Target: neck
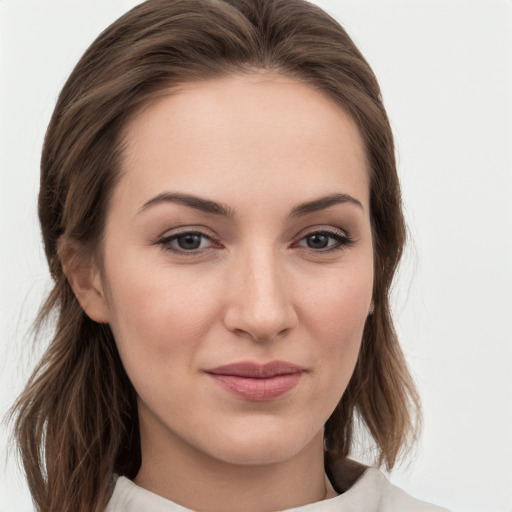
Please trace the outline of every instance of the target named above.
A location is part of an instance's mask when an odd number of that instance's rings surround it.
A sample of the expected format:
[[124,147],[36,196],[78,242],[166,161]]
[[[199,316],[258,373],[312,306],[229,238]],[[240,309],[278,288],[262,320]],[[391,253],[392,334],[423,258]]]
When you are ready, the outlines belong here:
[[139,472],[134,480],[137,485],[192,510],[207,510],[211,512],[234,510],[241,512],[268,512],[296,507],[333,497],[335,493],[325,477],[324,469],[323,432],[319,432],[306,447],[289,459],[265,464],[234,464],[220,460],[202,452],[180,440],[169,436],[154,436],[146,436],[141,424],[142,465]]

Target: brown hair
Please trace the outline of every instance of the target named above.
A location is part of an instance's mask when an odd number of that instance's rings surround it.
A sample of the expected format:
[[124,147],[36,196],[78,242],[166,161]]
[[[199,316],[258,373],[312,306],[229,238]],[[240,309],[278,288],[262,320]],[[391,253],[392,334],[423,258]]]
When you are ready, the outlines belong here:
[[258,69],[273,71],[311,85],[332,98],[352,116],[362,133],[369,161],[371,216],[375,250],[374,313],[367,319],[357,366],[346,391],[325,427],[325,448],[341,457],[350,454],[357,420],[368,429],[378,450],[378,462],[392,468],[402,451],[415,439],[419,400],[395,334],[390,313],[389,290],[406,238],[391,130],[374,73],[342,27],[321,9],[302,0],[149,0],[126,13],[97,38],[80,60],[62,90],[48,128],[42,155],[39,212],[47,259],[55,285],[41,311],[39,324],[56,312],[57,318],[53,339],[13,410],[16,415],[15,434],[33,498],[39,511],[103,511],[110,496],[113,472],[133,477],[141,464],[135,393],[121,363],[109,325],[95,323],[83,311],[69,285],[59,257],[58,246],[63,236],[94,252],[100,245],[111,193],[119,175],[123,128],[134,113],[159,91],[184,83]]

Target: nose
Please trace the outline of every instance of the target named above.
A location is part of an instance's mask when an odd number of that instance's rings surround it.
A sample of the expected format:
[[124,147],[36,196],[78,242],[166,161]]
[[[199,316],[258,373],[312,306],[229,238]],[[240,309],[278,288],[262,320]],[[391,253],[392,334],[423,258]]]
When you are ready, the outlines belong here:
[[229,297],[224,316],[224,323],[227,328],[238,335],[247,337],[257,341],[270,341],[291,331],[297,325],[297,317],[292,298],[292,289],[283,264],[278,256],[269,249],[253,252],[239,258],[230,270],[228,280],[226,284]]

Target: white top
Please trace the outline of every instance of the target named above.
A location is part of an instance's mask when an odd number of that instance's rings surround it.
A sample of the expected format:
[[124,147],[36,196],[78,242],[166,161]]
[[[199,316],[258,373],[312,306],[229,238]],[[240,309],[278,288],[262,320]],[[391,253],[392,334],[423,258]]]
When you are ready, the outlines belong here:
[[[375,468],[368,468],[360,478],[346,491],[342,494],[330,499],[290,509],[286,512],[445,512],[449,512],[444,509],[415,499],[397,487],[391,484],[383,473]],[[193,512],[186,508],[138,486],[125,477],[118,477],[113,494],[105,512]]]

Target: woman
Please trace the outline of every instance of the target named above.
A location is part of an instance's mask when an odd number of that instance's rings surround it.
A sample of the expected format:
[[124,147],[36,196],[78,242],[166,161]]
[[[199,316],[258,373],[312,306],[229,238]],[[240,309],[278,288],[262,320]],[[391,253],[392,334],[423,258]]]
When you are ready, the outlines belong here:
[[387,296],[405,239],[391,131],[373,72],[342,28],[320,9],[300,0],[149,0],[126,14],[99,36],[77,65],[61,93],[47,133],[43,151],[39,211],[46,253],[55,285],[41,313],[41,321],[57,311],[55,338],[16,405],[16,436],[34,500],[40,511],[220,510],[263,511],[292,509],[389,511],[440,510],[413,499],[390,484],[380,472],[349,460],[356,426],[365,426],[376,444],[377,462],[391,469],[415,439],[419,401],[393,329]]

